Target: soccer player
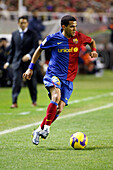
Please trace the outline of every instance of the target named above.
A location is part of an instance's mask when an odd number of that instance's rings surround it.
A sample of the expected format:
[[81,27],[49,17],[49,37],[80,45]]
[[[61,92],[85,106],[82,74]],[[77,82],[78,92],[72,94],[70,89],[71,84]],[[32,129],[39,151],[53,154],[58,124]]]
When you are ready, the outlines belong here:
[[61,30],[55,34],[49,35],[46,38],[42,43],[36,50],[34,54],[28,69],[27,70],[23,75],[23,78],[30,80],[33,73],[33,69],[34,65],[36,62],[42,51],[42,50],[46,49],[51,48],[51,58],[48,67],[47,71],[44,77],[44,83],[49,93],[49,96],[51,100],[49,106],[48,104],[46,115],[41,124],[33,133],[33,138],[32,143],[38,145],[39,143],[39,136],[40,136],[45,139],[48,135],[50,131],[50,127],[51,125],[56,119],[62,111],[64,107],[65,106],[66,106],[73,90],[73,80],[75,79],[78,69],[78,59],[80,48],[81,45],[85,45],[88,44],[91,48],[91,57],[95,58],[99,56],[98,55],[96,51],[96,46],[95,41],[91,38],[83,34],[76,31],[77,23],[76,18],[72,16],[68,15],[65,16],[61,18]]

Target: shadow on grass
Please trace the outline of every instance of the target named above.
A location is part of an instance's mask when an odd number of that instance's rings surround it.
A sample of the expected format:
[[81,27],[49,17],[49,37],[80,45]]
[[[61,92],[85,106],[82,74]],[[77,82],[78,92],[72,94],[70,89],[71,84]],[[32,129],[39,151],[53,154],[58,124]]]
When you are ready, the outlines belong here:
[[37,147],[38,149],[39,151],[39,149],[42,150],[54,151],[58,151],[69,150],[73,150],[73,148],[69,147],[64,148],[56,147],[57,148],[53,147],[41,146]]
[[77,151],[75,150],[89,151],[94,150],[107,149],[112,149],[113,147],[113,146],[99,146],[95,147],[97,146],[91,147],[87,147],[83,149],[74,149],[71,147],[59,148],[61,147],[54,148],[54,147],[40,146],[42,147],[38,147],[41,149],[51,151],[59,151],[68,150],[72,150]]
[[47,150],[52,151],[57,151],[60,150],[58,151],[62,150],[60,151],[65,150],[72,150],[74,148],[47,148]]
[[88,147],[84,149],[86,150],[92,150],[105,149],[113,149],[113,146],[96,146],[92,147]]

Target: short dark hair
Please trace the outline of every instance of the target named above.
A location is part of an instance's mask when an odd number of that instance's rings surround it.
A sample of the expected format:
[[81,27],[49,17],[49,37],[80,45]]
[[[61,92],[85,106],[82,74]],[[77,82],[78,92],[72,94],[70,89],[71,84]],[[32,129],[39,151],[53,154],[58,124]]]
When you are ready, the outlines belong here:
[[69,21],[76,21],[76,18],[70,15],[64,15],[66,16],[62,17],[61,22],[61,26],[64,25],[67,27],[69,25]]
[[21,15],[18,19],[18,23],[20,20],[21,19],[26,19],[28,22],[28,16],[24,15],[22,17]]

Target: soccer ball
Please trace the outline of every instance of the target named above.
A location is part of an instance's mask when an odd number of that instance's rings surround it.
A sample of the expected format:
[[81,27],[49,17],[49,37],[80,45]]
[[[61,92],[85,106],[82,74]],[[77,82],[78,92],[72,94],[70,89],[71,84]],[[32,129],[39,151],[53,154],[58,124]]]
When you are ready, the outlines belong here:
[[87,137],[84,133],[80,132],[77,132],[73,134],[70,138],[70,145],[75,149],[83,149],[87,146],[88,142],[88,138]]

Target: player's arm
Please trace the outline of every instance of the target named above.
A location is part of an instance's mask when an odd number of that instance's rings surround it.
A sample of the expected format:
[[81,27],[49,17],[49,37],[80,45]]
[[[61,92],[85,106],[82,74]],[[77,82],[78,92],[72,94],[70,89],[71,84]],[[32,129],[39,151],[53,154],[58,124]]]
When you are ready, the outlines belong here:
[[98,57],[98,53],[96,51],[96,44],[94,39],[91,39],[91,43],[89,45],[91,49],[91,57],[93,58],[97,58]]
[[41,54],[42,50],[40,47],[41,46],[39,46],[34,53],[32,58],[31,63],[35,64],[37,60]]
[[41,46],[39,46],[34,53],[30,64],[28,68],[24,74],[23,73],[23,78],[26,79],[30,80],[33,73],[33,69],[35,64],[37,60],[41,54],[42,50],[40,47]]

